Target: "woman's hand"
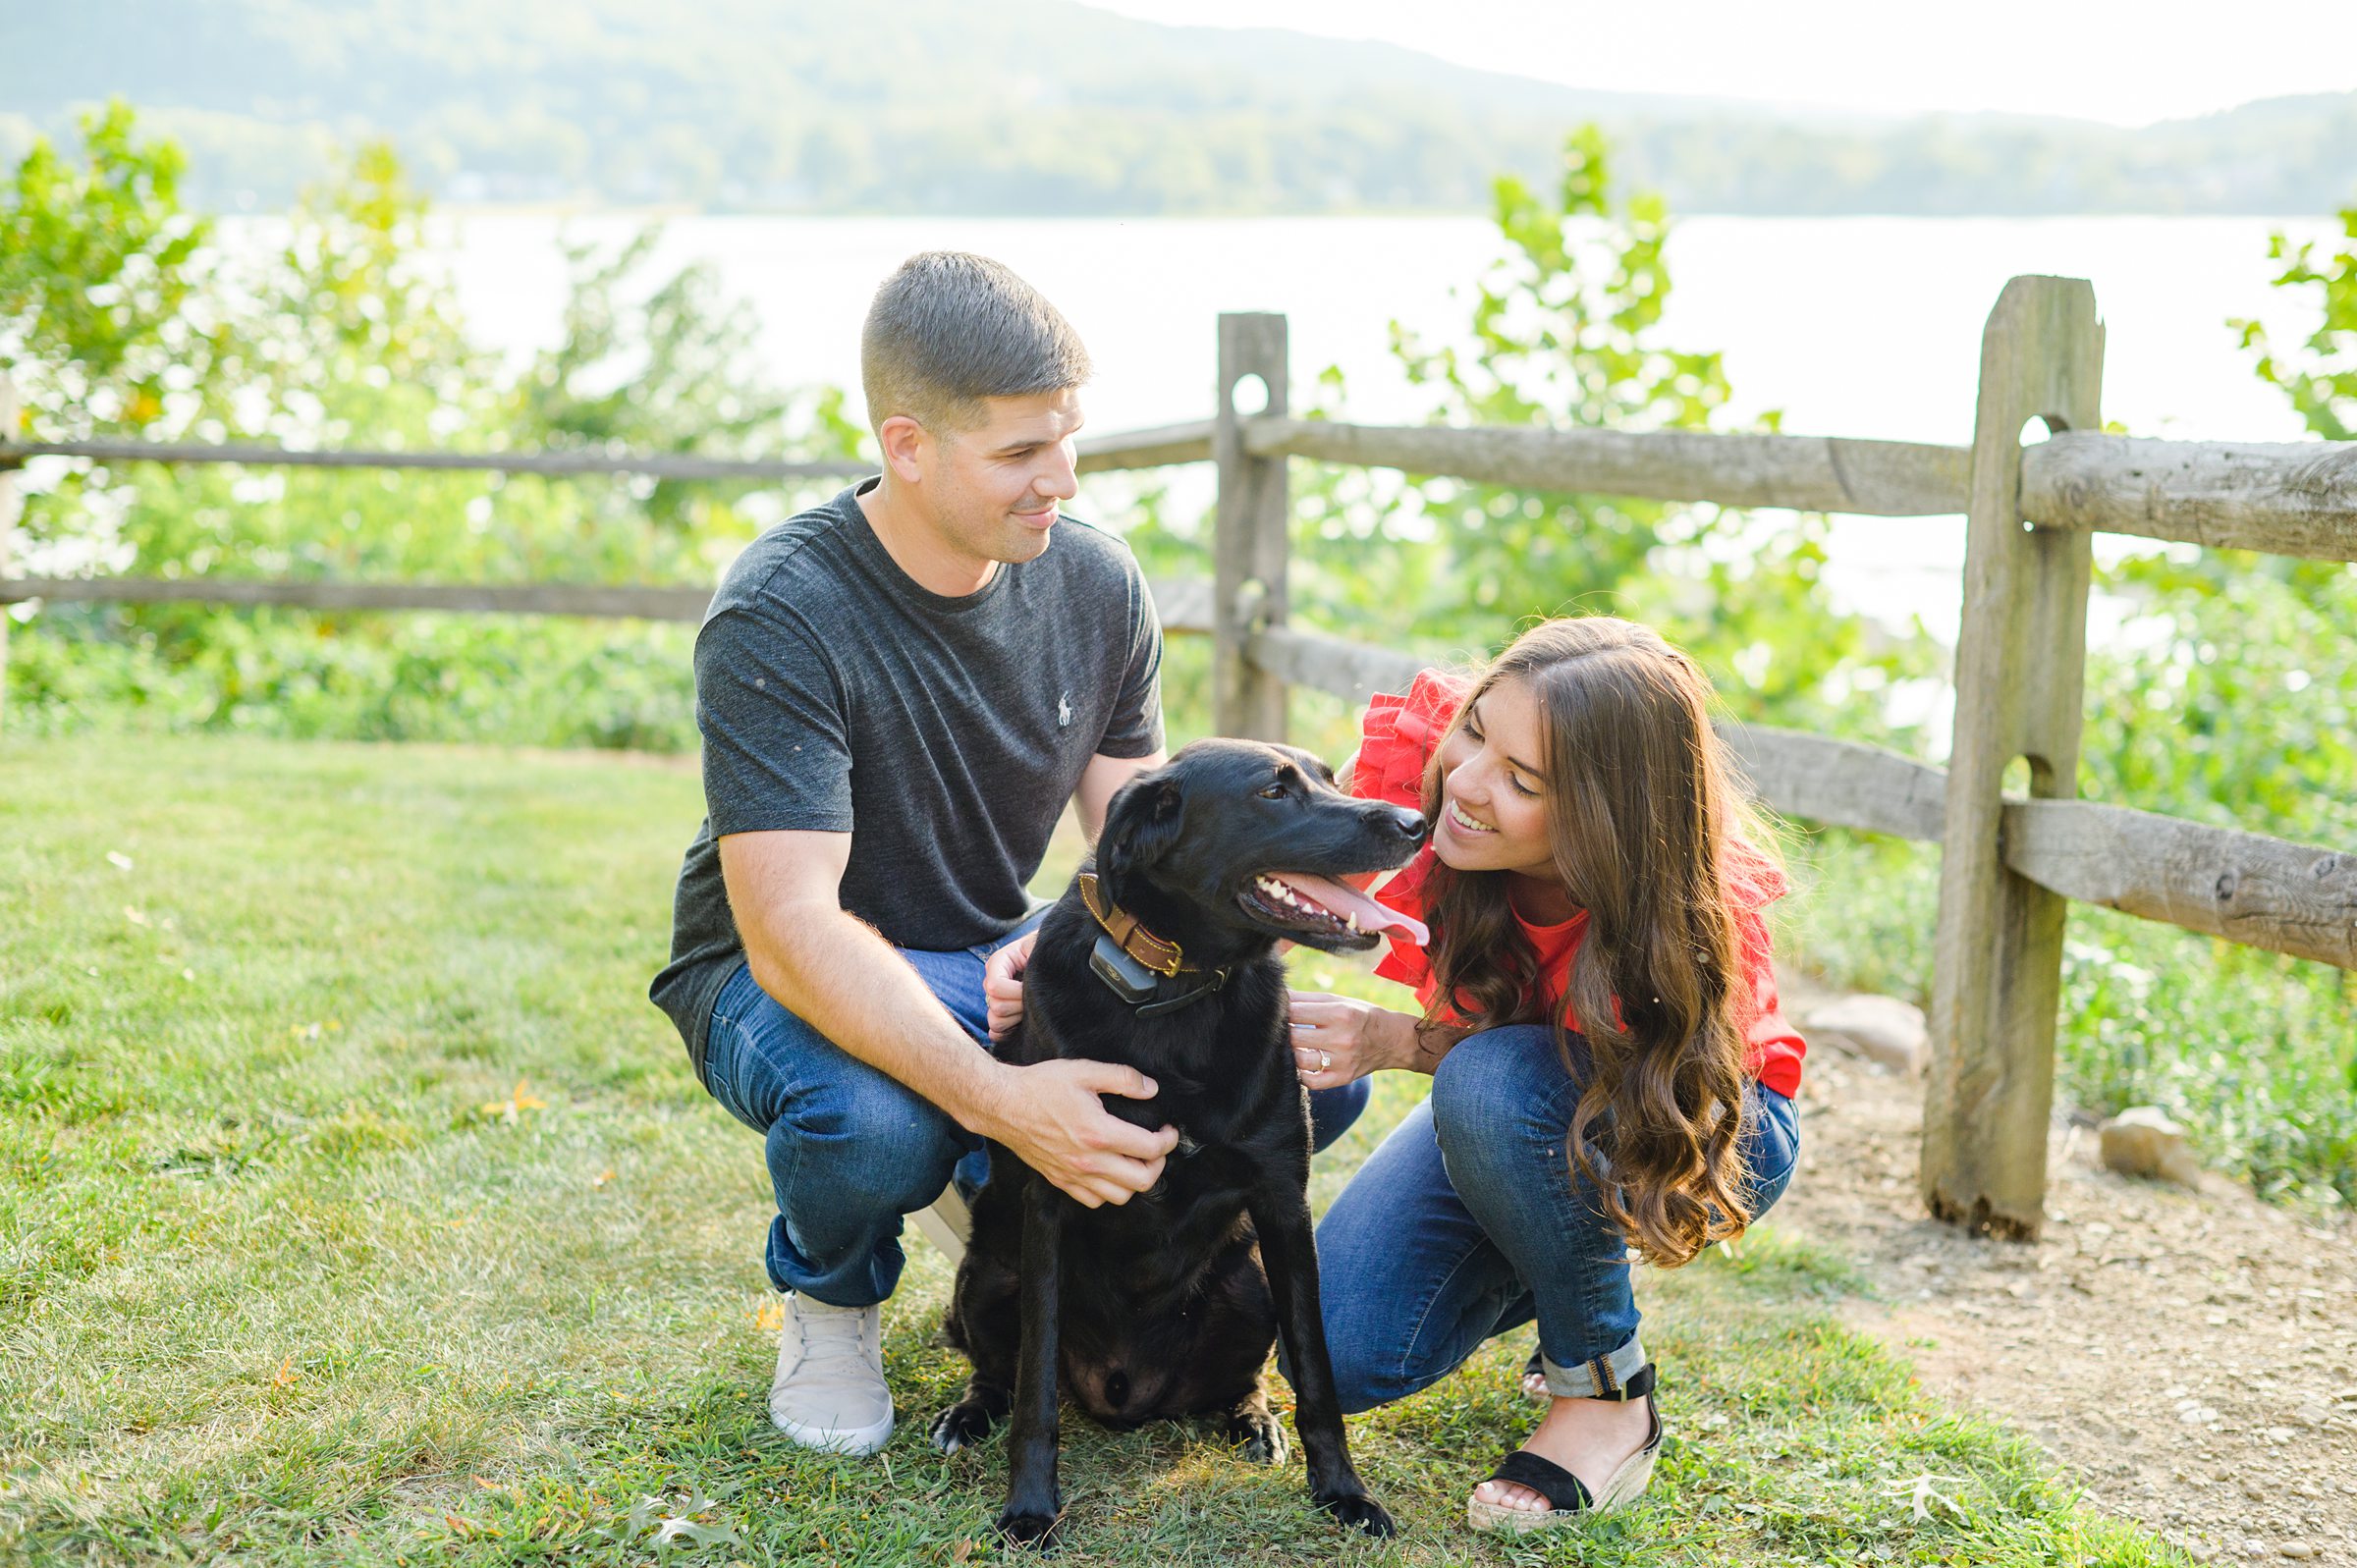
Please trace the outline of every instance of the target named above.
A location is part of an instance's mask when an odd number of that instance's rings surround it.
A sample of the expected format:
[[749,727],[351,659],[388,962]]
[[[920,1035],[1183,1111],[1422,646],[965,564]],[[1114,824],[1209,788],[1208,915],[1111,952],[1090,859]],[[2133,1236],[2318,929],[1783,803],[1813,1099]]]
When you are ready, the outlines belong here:
[[1404,1066],[1413,1053],[1414,1015],[1386,1010],[1364,1001],[1322,993],[1294,991],[1289,994],[1291,1042],[1299,1080],[1310,1089],[1335,1088],[1381,1069]]
[[1038,932],[1034,929],[994,951],[986,961],[984,984],[988,1032],[993,1041],[1001,1040],[1021,1020],[1024,1010],[1021,977],[1036,943]]

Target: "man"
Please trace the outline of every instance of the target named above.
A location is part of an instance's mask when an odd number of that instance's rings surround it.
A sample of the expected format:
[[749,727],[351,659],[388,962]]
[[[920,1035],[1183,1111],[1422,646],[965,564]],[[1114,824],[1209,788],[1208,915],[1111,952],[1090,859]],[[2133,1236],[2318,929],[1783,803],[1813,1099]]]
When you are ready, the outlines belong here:
[[719,1104],[763,1136],[779,1212],[767,1240],[769,1277],[789,1298],[769,1408],[775,1426],[802,1444],[865,1454],[883,1446],[894,1424],[880,1354],[880,1310],[902,1271],[901,1217],[933,1202],[960,1160],[991,1138],[1082,1204],[1122,1203],[1155,1184],[1178,1132],[1137,1128],[1107,1113],[1099,1096],[1151,1097],[1155,1086],[1132,1068],[1086,1061],[1002,1064],[988,1052],[984,966],[996,952],[1005,983],[1035,921],[1025,891],[1068,798],[1093,840],[1118,785],[1163,759],[1159,627],[1133,558],[1116,539],[1059,515],[1075,489],[1072,444],[1089,358],[1067,321],[1009,268],[973,254],[912,256],[879,289],[863,329],[862,381],[885,470],[762,535],[732,566],[698,633],[695,668],[708,813],[678,881],[672,959],[649,993],[679,1025],[700,1078]]

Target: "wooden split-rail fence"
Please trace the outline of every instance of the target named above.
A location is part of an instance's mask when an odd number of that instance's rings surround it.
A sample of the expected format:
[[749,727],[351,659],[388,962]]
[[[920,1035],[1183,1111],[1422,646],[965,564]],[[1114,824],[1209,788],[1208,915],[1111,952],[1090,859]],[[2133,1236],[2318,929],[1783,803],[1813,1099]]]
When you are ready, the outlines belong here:
[[[1295,627],[1288,596],[1288,460],[1298,458],[1527,489],[1902,517],[1963,514],[1969,519],[1952,742],[1945,771],[1884,749],[1794,731],[1729,724],[1725,731],[1761,798],[1787,816],[1943,845],[1920,1188],[1933,1214],[2008,1237],[2033,1238],[2042,1226],[2065,909],[2076,898],[2269,950],[2357,969],[2357,855],[2075,798],[2093,532],[2322,559],[2357,562],[2357,443],[2257,444],[2141,440],[2101,433],[2104,330],[2087,281],[2024,276],[2006,284],[1986,325],[1973,440],[1968,447],[1787,435],[1525,428],[1381,427],[1288,417],[1288,320],[1278,313],[1220,316],[1215,415],[1210,421],[1081,440],[1081,472],[1212,461],[1218,483],[1213,580],[1153,584],[1167,629],[1211,635],[1216,730],[1282,739],[1293,684],[1354,698],[1403,686],[1421,660]],[[636,475],[680,479],[796,480],[865,474],[865,465],[611,454],[363,453],[84,442],[0,446],[0,600],[159,602],[701,620],[709,586],[481,585],[243,580],[6,577],[11,470],[29,458]],[[1237,386],[1255,380],[1266,403],[1239,412]],[[9,390],[0,378],[0,433],[15,428]],[[2005,789],[2015,760],[2027,762],[2026,791]]]

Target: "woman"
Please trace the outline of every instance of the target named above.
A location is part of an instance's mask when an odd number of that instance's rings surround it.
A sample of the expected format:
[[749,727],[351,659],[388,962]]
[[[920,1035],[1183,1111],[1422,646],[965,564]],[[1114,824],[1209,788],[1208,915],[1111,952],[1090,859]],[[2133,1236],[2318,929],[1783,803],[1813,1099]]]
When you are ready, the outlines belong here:
[[[1346,784],[1356,794],[1419,808],[1433,826],[1431,844],[1372,895],[1430,928],[1426,949],[1396,937],[1376,972],[1415,990],[1415,1013],[1318,993],[1291,996],[1295,1066],[1318,1110],[1322,1147],[1364,1106],[1364,1076],[1387,1067],[1432,1074],[1432,1090],[1361,1166],[1316,1232],[1327,1340],[1345,1412],[1400,1399],[1446,1377],[1487,1340],[1536,1319],[1540,1345],[1525,1383],[1549,1408],[1536,1430],[1469,1497],[1474,1527],[1520,1534],[1627,1504],[1648,1486],[1662,1432],[1630,1283],[1629,1255],[1673,1268],[1756,1219],[1788,1184],[1798,1147],[1793,1102],[1805,1046],[1780,1016],[1763,908],[1785,889],[1708,721],[1709,684],[1696,666],[1648,627],[1611,618],[1577,618],[1534,626],[1471,681],[1426,671],[1403,695],[1375,698]],[[986,980],[994,1036],[1019,1015],[1024,944],[1014,945]]]
[[1537,1429],[1468,1499],[1474,1527],[1519,1534],[1626,1504],[1645,1490],[1662,1433],[1627,1266],[1630,1251],[1670,1268],[1741,1231],[1781,1195],[1793,1170],[1801,1041],[1780,1018],[1762,908],[1785,888],[1708,722],[1708,679],[1652,629],[1609,617],[1552,621],[1527,631],[1470,684],[1427,671],[1404,696],[1374,700],[1348,784],[1357,794],[1419,806],[1434,825],[1430,847],[1374,894],[1431,927],[1426,950],[1397,940],[1376,972],[1416,990],[1414,1014],[1316,993],[1292,998],[1294,1044],[1301,1082],[1322,1093],[1385,1067],[1432,1073],[1433,1090],[1360,1168],[1317,1231],[1328,1337],[1346,1411],[1402,1398],[1449,1374],[1487,1339],[1536,1319],[1540,1344],[1529,1386],[1550,1403]]

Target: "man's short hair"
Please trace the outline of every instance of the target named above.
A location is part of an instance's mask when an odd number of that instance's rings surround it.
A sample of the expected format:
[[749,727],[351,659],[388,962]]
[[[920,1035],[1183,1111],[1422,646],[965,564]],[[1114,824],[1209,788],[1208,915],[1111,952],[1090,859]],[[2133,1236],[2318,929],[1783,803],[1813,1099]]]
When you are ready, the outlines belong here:
[[862,382],[871,428],[896,415],[906,415],[939,436],[974,428],[985,421],[980,400],[1063,390],[1085,383],[1092,369],[1086,351],[1069,323],[1039,293],[1002,263],[976,254],[932,250],[911,256],[879,287],[863,326],[861,352]]

